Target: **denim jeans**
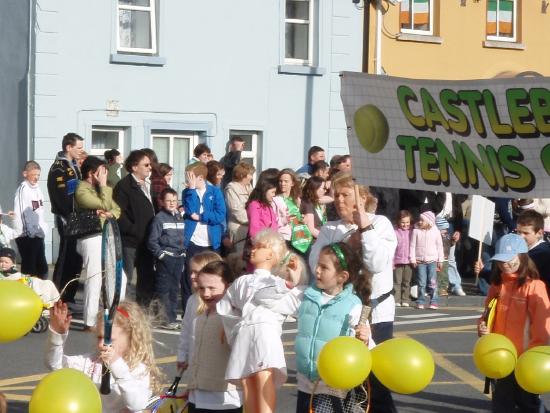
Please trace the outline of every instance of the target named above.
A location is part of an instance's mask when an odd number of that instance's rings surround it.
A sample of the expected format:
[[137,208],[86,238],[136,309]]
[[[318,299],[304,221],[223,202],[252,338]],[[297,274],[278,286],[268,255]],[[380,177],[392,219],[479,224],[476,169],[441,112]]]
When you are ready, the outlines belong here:
[[418,292],[417,305],[425,304],[425,294],[428,287],[431,291],[431,304],[437,304],[438,300],[436,262],[432,262],[430,263],[419,263],[417,266],[417,274]]
[[161,260],[156,260],[155,283],[155,292],[157,297],[164,308],[165,314],[165,321],[172,323],[176,321],[177,314],[178,294],[185,262],[185,256],[178,257],[166,256]]
[[458,270],[456,263],[455,255],[456,245],[452,245],[449,252],[448,263],[448,275],[449,283],[451,286],[451,291],[456,292],[462,289],[461,282],[461,277]]

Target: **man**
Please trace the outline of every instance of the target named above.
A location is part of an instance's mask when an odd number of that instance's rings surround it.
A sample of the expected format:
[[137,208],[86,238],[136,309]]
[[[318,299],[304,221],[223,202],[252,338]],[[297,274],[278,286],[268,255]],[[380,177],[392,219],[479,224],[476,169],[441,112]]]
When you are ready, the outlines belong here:
[[232,136],[230,140],[229,149],[227,154],[220,159],[220,163],[224,166],[225,174],[221,184],[223,190],[229,182],[231,182],[234,167],[241,161],[241,154],[244,147],[244,139],[239,136]]
[[136,294],[136,300],[140,305],[147,306],[151,301],[154,291],[153,258],[147,247],[147,229],[155,214],[153,199],[149,177],[151,173],[151,161],[143,150],[133,150],[125,161],[125,168],[129,174],[118,182],[113,191],[113,197],[115,201],[121,208],[121,215],[118,222],[122,238],[123,250],[124,269],[130,286],[134,267],[137,271]]
[[312,146],[308,151],[308,163],[304,165],[295,172],[300,176],[306,174],[311,176],[312,172],[313,166],[317,161],[325,160],[325,153],[324,149],[318,146]]
[[[74,211],[74,195],[79,182],[82,177],[78,166],[78,162],[83,152],[83,138],[75,133],[67,133],[62,140],[62,150],[58,154],[48,173],[47,184],[48,192],[51,205],[51,210],[55,217],[55,222],[59,235],[60,241],[58,257],[54,268],[53,281],[61,292],[70,281],[78,277],[82,267],[82,257],[76,252],[76,239],[65,239],[65,229],[70,213]],[[72,282],[60,298],[65,302],[73,303],[78,286],[78,282]]]

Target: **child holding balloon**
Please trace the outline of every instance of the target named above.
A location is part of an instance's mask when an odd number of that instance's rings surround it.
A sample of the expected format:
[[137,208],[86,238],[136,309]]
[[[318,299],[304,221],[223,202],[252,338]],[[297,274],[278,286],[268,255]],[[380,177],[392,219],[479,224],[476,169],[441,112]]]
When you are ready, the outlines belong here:
[[[550,339],[550,303],[544,283],[539,279],[538,271],[528,255],[528,248],[526,243],[518,234],[507,234],[497,241],[496,254],[490,259],[497,263],[493,270],[490,287],[486,300],[486,307],[495,297],[497,300],[494,321],[490,327],[482,316],[478,323],[478,332],[479,336],[491,333],[502,334],[510,339],[516,348],[518,355],[535,346],[547,345]],[[541,401],[538,395],[526,391],[519,386],[513,372],[503,379],[496,379],[492,398],[493,412],[499,413],[514,410],[516,405],[520,412],[531,413],[538,413]]]
[[98,331],[97,342],[97,353],[80,355],[68,356],[64,354],[64,346],[70,325],[71,320],[66,303],[58,301],[50,311],[50,330],[46,352],[46,364],[50,369],[73,368],[83,372],[99,387],[101,383],[102,371],[103,362],[111,369],[111,392],[107,395],[101,395],[102,401],[102,409],[103,413],[138,411],[144,410],[153,392],[160,393],[162,385],[162,374],[156,365],[152,345],[152,336],[148,321],[144,313],[136,303],[126,301],[119,304],[112,331],[112,345],[103,344],[103,319],[102,314],[98,315],[98,321],[95,327]]

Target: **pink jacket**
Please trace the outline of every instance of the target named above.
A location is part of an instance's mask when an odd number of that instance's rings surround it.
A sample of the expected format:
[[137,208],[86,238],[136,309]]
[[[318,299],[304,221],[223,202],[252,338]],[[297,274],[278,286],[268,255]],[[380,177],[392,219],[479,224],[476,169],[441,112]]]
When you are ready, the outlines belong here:
[[265,206],[255,199],[248,205],[247,210],[249,224],[248,235],[252,238],[260,231],[266,228],[270,228],[276,231],[278,230],[278,224],[277,217],[274,210],[271,206]]
[[422,262],[427,263],[436,261],[437,262],[443,262],[444,258],[442,239],[439,229],[434,224],[430,229],[426,230],[415,228],[411,237],[410,250],[410,262],[413,263]]
[[394,229],[397,239],[397,246],[394,257],[394,265],[401,265],[410,263],[410,242],[412,234],[412,229],[405,230],[398,228]]

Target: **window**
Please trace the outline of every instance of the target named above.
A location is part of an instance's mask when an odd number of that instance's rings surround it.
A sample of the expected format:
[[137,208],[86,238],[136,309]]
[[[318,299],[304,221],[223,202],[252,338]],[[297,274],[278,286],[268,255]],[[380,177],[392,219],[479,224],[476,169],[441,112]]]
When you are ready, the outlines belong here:
[[313,31],[314,21],[314,4],[315,0],[286,0],[285,21],[285,63],[296,64],[307,66],[312,66],[314,58],[313,54],[314,50],[314,35]]
[[488,40],[507,41],[512,42],[516,42],[517,0],[488,0],[487,11],[487,15],[486,32]]
[[193,149],[198,143],[198,136],[195,132],[185,133],[172,133],[160,131],[152,133],[152,147],[157,156],[159,163],[168,163],[173,169],[172,187],[178,192],[178,196],[181,196],[181,192],[184,188],[185,178],[185,169],[193,155],[192,154]]
[[402,33],[410,33],[428,35],[433,35],[433,0],[403,0],[400,6],[400,15],[399,19],[400,23],[400,28]]
[[90,155],[103,157],[105,151],[109,149],[117,149],[124,156],[124,138],[125,132],[124,128],[97,126],[92,126]]
[[229,140],[234,136],[238,136],[244,139],[244,146],[243,150],[241,154],[241,161],[246,162],[251,164],[255,167],[256,171],[254,175],[254,182],[262,167],[261,162],[261,132],[257,131],[237,130],[231,130],[229,134]]
[[157,54],[156,27],[155,0],[118,0],[117,13],[118,11],[117,42],[117,51],[122,52],[153,54]]

